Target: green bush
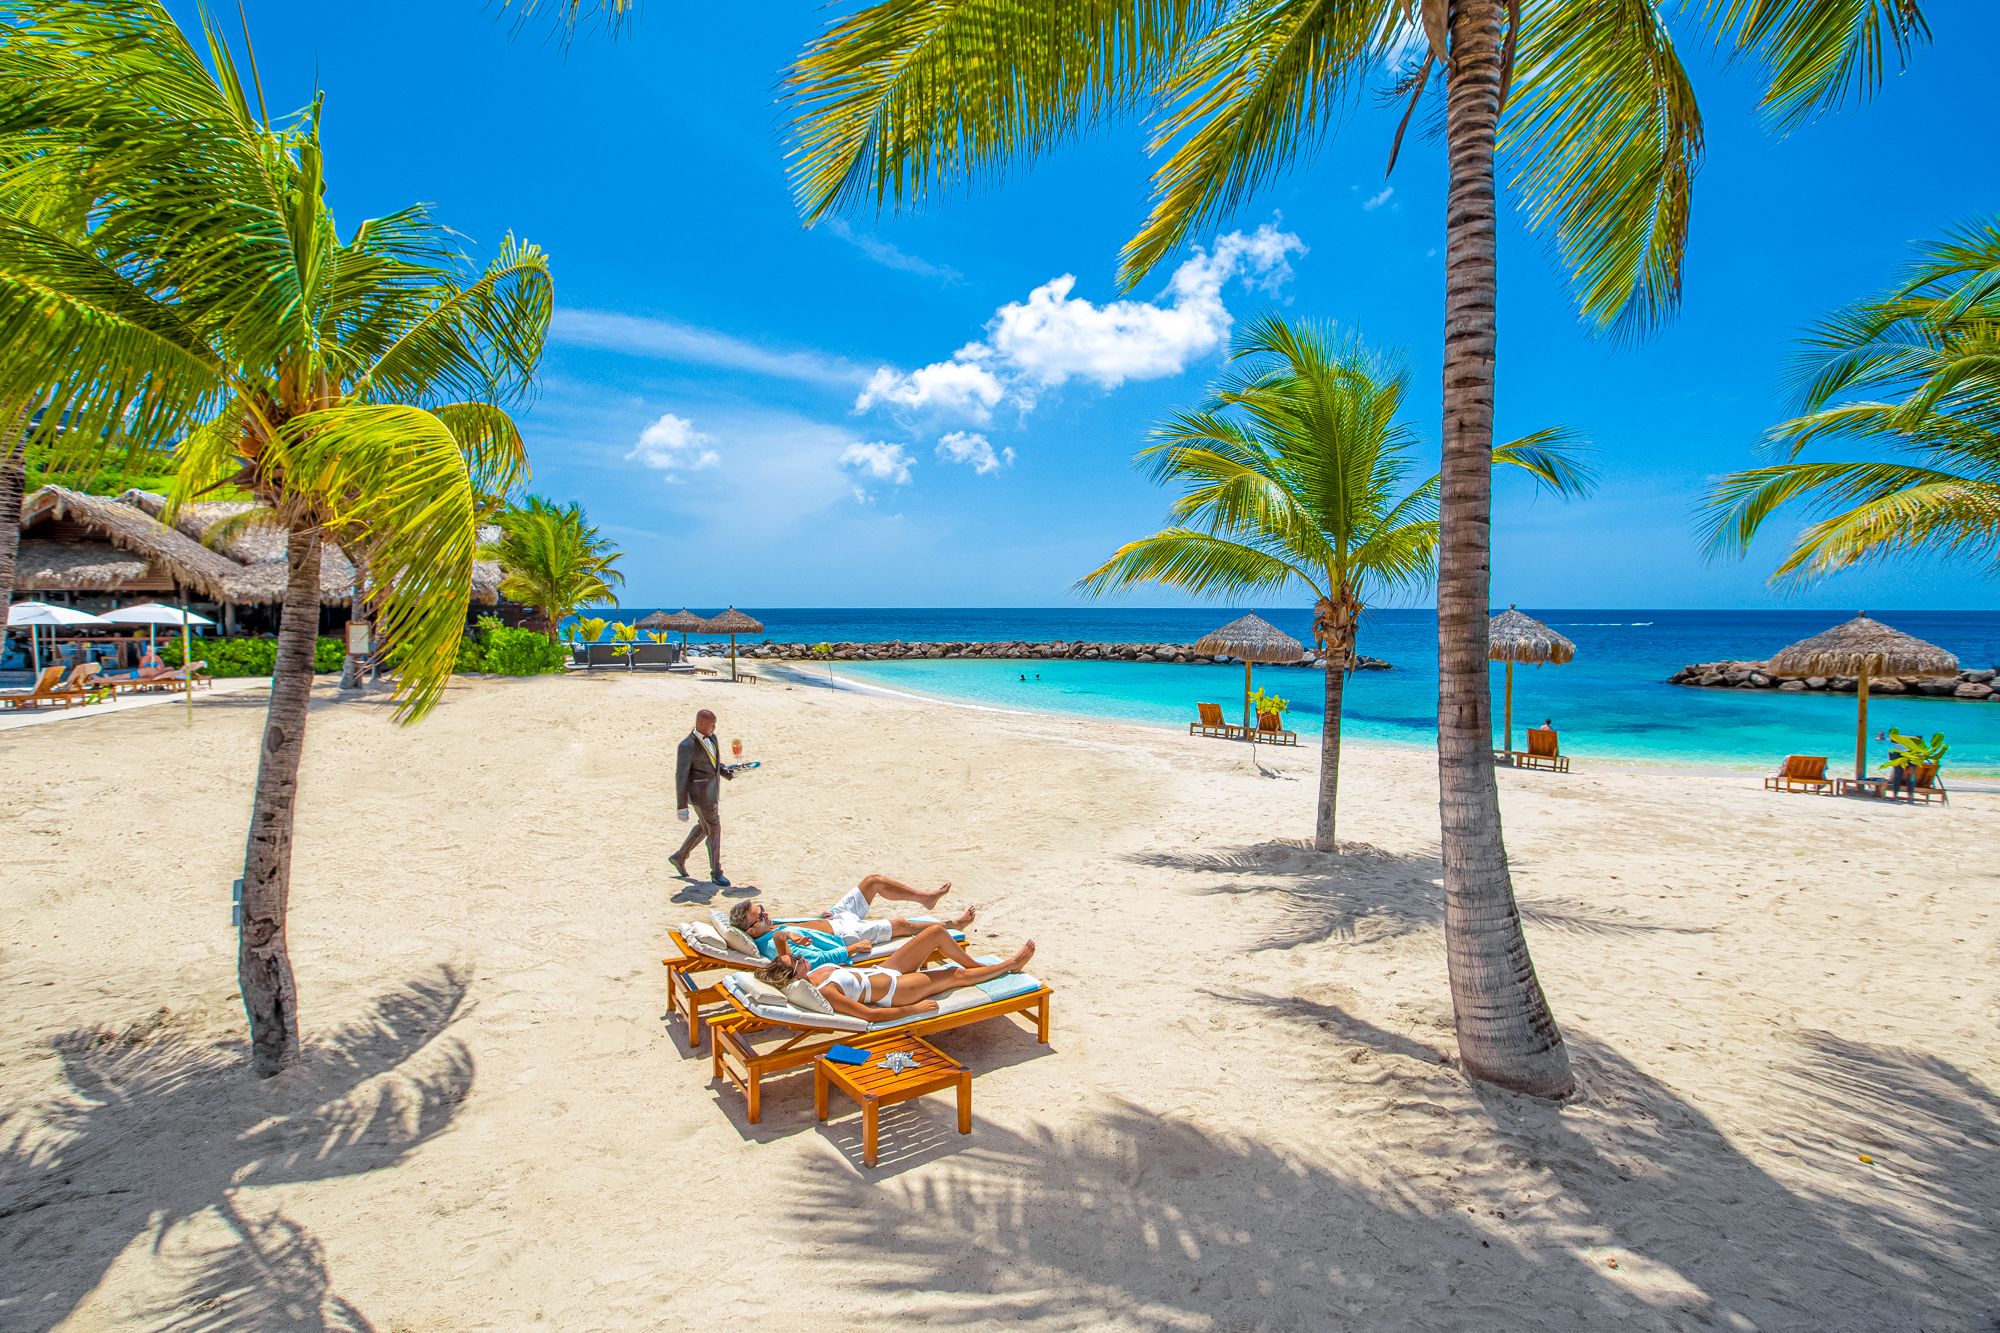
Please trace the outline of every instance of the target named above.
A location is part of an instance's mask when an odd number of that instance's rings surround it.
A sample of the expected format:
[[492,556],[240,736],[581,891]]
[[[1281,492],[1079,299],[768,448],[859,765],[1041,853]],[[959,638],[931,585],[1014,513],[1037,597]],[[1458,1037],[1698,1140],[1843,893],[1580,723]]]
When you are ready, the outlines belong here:
[[[277,647],[275,638],[205,638],[193,640],[194,658],[207,661],[206,675],[218,678],[268,676],[273,673]],[[319,637],[316,642],[313,669],[321,674],[340,670],[344,657],[344,641],[331,637]],[[159,641],[160,658],[170,667],[179,667],[183,662],[180,639],[176,637]]]
[[484,673],[508,675],[527,675],[557,673],[563,670],[568,653],[563,645],[536,631],[505,627],[497,616],[483,615],[478,618],[477,629],[462,637],[455,670],[460,673]]

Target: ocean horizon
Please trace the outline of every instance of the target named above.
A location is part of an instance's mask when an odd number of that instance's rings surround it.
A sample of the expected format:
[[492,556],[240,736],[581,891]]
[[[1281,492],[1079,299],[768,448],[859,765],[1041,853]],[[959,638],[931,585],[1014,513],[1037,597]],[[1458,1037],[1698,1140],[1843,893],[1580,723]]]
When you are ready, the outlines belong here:
[[[1665,678],[1688,663],[1725,659],[1759,660],[1850,617],[1852,611],[1791,609],[1524,608],[1578,645],[1569,665],[1515,669],[1515,744],[1527,726],[1553,721],[1572,755],[1648,765],[1772,769],[1788,753],[1827,754],[1832,772],[1852,768],[1856,704],[1853,695],[1703,689],[1669,685]],[[992,707],[1168,726],[1186,725],[1199,701],[1219,702],[1233,719],[1241,706],[1241,672],[1213,666],[1105,662],[1101,661],[924,660],[833,664],[833,680]],[[1188,643],[1250,609],[1304,642],[1310,638],[1310,611],[1298,608],[793,608],[750,611],[767,626],[760,635],[738,637],[739,648],[762,642],[1092,641]],[[1355,673],[1347,684],[1342,735],[1361,742],[1425,746],[1434,745],[1437,674],[1433,609],[1371,610],[1361,624],[1359,651],[1391,662],[1391,671]],[[1872,697],[1868,731],[1943,732],[1951,746],[1945,774],[2000,775],[2000,703],[1903,696]],[[2000,610],[1870,610],[1871,616],[1952,651],[1966,669],[2000,665]],[[1316,738],[1322,727],[1322,681],[1309,668],[1257,667],[1259,685],[1290,700],[1287,727]],[[1502,669],[1493,668],[1495,739],[1502,722]],[[632,606],[605,618],[636,622],[657,608]],[[1887,758],[1888,745],[1870,740],[1870,768]]]

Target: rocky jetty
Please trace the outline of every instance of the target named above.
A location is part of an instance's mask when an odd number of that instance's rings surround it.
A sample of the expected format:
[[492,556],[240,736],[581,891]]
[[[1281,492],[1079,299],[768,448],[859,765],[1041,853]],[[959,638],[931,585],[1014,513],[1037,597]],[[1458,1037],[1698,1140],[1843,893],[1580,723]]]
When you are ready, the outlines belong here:
[[[1687,665],[1667,679],[1669,684],[1714,688],[1808,692],[1856,693],[1858,681],[1853,677],[1784,677],[1771,674],[1763,661],[1717,661]],[[1980,701],[2000,699],[2000,690],[1995,686],[1996,670],[1989,668],[1962,670],[1954,677],[1927,678],[1911,677],[1870,677],[1870,696],[1903,694]]]
[[[1186,645],[1156,643],[1113,643],[1057,640],[1044,642],[1006,641],[902,642],[763,643],[738,650],[741,657],[797,661],[885,661],[919,659],[1089,660],[1229,665],[1239,660],[1225,655],[1198,654]],[[1357,661],[1356,670],[1390,670],[1391,663],[1362,655]],[[1289,665],[1325,669],[1325,659],[1308,653]]]

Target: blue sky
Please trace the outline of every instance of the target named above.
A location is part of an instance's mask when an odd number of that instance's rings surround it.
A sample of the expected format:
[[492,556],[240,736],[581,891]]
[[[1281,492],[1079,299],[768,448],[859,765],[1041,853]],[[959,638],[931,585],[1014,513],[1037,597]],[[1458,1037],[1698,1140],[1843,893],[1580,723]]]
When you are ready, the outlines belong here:
[[[323,86],[329,182],[344,227],[420,199],[487,253],[509,229],[552,253],[559,311],[538,400],[523,414],[538,492],[577,500],[626,550],[626,605],[856,606],[1063,605],[1073,579],[1164,517],[1164,496],[1129,465],[1154,421],[1195,402],[1220,366],[1229,328],[1269,308],[1336,321],[1408,360],[1410,421],[1433,454],[1437,443],[1443,163],[1437,142],[1412,137],[1391,181],[1382,172],[1395,113],[1364,102],[1308,168],[1280,182],[1129,295],[1115,290],[1116,253],[1144,215],[1149,173],[1137,124],[1114,125],[1005,178],[949,190],[909,214],[803,229],[788,194],[779,72],[829,12],[809,3],[691,6],[658,2],[618,40],[584,34],[565,50],[539,21],[520,27],[479,0],[247,1],[259,63],[273,102],[299,104]],[[1494,597],[1536,606],[1994,607],[1997,586],[1937,561],[1849,573],[1800,595],[1767,587],[1775,540],[1741,563],[1708,564],[1696,547],[1693,512],[1711,476],[1750,463],[1761,432],[1788,412],[1783,374],[1791,340],[1810,318],[1888,283],[1916,240],[1995,206],[1996,150],[1989,134],[1976,0],[1929,4],[1936,41],[1876,99],[1781,141],[1762,133],[1748,80],[1692,53],[1708,134],[1681,315],[1642,343],[1607,342],[1578,326],[1561,273],[1517,214],[1503,225],[1499,430],[1509,435],[1563,423],[1593,438],[1604,482],[1591,500],[1561,505],[1508,481],[1497,499]]]

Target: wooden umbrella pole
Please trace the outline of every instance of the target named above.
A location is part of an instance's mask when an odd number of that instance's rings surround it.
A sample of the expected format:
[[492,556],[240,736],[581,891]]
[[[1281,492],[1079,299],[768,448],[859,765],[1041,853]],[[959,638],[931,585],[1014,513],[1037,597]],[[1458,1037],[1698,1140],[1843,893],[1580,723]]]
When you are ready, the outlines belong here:
[[1864,667],[1858,674],[1857,691],[1858,709],[1856,760],[1856,779],[1866,777],[1867,718],[1869,691],[1869,671]]
[[730,637],[730,659],[732,683],[738,682],[738,677],[736,655],[736,636],[732,633]]
[[1505,665],[1505,703],[1504,707],[1506,752],[1511,756],[1512,750],[1512,701],[1514,664],[1510,659]]
[[1246,659],[1245,666],[1244,703],[1244,726],[1246,733],[1254,739],[1254,731],[1252,727],[1251,706],[1250,702],[1252,686],[1252,664]]
[[184,690],[189,718],[192,719],[193,672],[192,667],[190,637],[186,610],[182,607],[183,625],[183,658]]

